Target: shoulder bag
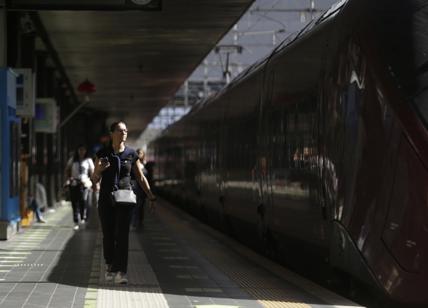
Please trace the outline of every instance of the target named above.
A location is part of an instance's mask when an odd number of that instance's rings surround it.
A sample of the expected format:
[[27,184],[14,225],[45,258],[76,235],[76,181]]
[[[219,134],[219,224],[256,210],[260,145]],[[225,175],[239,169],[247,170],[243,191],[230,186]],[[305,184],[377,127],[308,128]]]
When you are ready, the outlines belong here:
[[136,196],[132,189],[120,189],[119,184],[120,166],[121,162],[119,156],[114,156],[117,157],[118,165],[117,171],[115,179],[115,185],[116,191],[115,189],[112,193],[113,200],[115,205],[124,206],[132,206],[137,204]]

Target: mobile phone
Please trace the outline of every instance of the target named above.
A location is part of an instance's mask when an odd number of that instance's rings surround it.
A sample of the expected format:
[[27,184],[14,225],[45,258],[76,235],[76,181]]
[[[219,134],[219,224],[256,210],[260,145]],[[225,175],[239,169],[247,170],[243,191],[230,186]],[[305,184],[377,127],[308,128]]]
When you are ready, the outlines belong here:
[[101,159],[100,157],[100,162],[103,164],[107,164],[109,161],[107,157],[102,157]]

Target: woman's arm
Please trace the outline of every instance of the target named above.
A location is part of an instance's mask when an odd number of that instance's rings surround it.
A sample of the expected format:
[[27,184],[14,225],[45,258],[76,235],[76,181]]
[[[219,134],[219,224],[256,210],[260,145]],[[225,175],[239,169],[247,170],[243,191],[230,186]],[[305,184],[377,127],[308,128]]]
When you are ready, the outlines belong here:
[[156,199],[155,195],[151,192],[150,186],[147,180],[142,171],[142,166],[140,161],[139,158],[133,166],[133,169],[135,177],[138,183],[142,189],[143,189],[150,201],[155,201]]
[[93,158],[88,158],[88,165],[89,163],[88,174],[90,178],[91,178],[94,173],[95,167],[94,163],[92,159]]
[[68,160],[64,171],[65,178],[67,179],[71,178],[71,170],[73,162],[72,158]]

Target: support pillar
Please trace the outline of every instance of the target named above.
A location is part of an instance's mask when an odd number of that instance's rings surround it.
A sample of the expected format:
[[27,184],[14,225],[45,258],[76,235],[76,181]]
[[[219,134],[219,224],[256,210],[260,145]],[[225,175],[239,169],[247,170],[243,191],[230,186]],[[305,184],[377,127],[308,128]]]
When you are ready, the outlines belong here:
[[[29,196],[35,196],[36,190],[34,177],[33,161],[31,157],[35,156],[34,149],[34,142],[35,138],[34,127],[34,119],[29,117],[21,119],[21,147],[22,153],[21,158],[21,167],[23,170],[21,187],[22,193],[22,197],[20,201],[21,205],[22,226],[28,226],[32,223],[34,212],[28,208],[30,199]],[[20,31],[19,42],[19,54],[17,67],[30,68],[34,73],[35,65],[35,32],[24,32]]]
[[6,17],[5,0],[0,0],[0,67],[5,67],[7,63],[7,56],[6,58],[7,52],[7,29],[6,24],[7,26]]
[[[0,209],[1,216],[0,223],[0,240],[6,240],[15,234],[20,227],[18,180],[18,170],[19,162],[18,145],[16,140],[19,135],[18,121],[16,117],[16,89],[16,79],[14,73],[8,70],[8,24],[13,25],[13,21],[8,21],[5,0],[0,0],[0,66],[2,73],[0,84],[0,103],[1,113],[0,128],[2,140],[4,147],[0,146],[1,152],[1,168]],[[13,26],[11,29],[12,33],[9,33],[10,37],[15,37]]]

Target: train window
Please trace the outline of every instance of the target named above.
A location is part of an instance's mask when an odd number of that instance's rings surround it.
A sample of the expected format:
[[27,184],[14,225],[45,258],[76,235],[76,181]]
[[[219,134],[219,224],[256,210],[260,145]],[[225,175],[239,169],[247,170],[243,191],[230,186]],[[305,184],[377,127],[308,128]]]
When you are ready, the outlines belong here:
[[413,49],[415,68],[412,72],[415,72],[415,83],[416,83],[414,99],[414,103],[426,126],[428,126],[428,72],[427,49],[428,21],[426,17],[428,13],[428,7],[425,5],[417,8],[413,13],[413,29]]
[[316,156],[315,143],[315,135],[317,132],[315,120],[316,118],[315,114],[317,105],[314,100],[309,99],[299,103],[294,112],[291,112],[285,117],[286,121],[286,128],[287,130],[284,142],[288,143],[286,147],[288,160],[288,168],[293,169],[306,170],[311,168],[311,160]]
[[360,46],[351,40],[349,43],[350,45],[348,49],[349,58],[351,59],[351,64],[347,70],[347,75],[349,79],[348,82],[352,84],[353,82],[357,85],[359,89],[363,89],[365,80],[366,70],[366,63],[365,59],[362,55]]
[[280,110],[273,110],[271,116],[270,122],[269,135],[271,139],[270,144],[270,152],[272,156],[271,161],[273,168],[277,170],[282,170],[285,166],[285,162],[283,158],[286,138],[285,133],[286,135],[286,119],[284,107]]
[[[427,127],[428,127],[428,71],[427,50],[428,20],[426,17],[428,13],[428,5],[421,5],[422,1],[389,1],[388,6],[389,14],[379,14],[376,20],[375,33],[380,49],[380,55],[392,78],[394,78],[397,87],[402,91],[405,98],[412,102]],[[383,12],[384,8],[380,6],[375,9]]]
[[269,132],[270,140],[269,148],[270,158],[270,166],[272,177],[273,197],[278,202],[282,202],[283,198],[291,198],[295,200],[307,200],[311,194],[316,195],[312,190],[314,186],[312,182],[316,161],[317,153],[315,141],[315,137],[317,133],[316,120],[317,103],[314,97],[307,97],[291,105],[290,103],[282,104],[280,108],[273,109],[269,118],[270,124]]
[[426,63],[425,63],[423,69],[421,66],[420,71],[424,70],[424,72],[422,72],[417,76],[417,80],[418,88],[415,96],[413,101],[418,113],[422,119],[425,125],[428,126],[428,62]]

